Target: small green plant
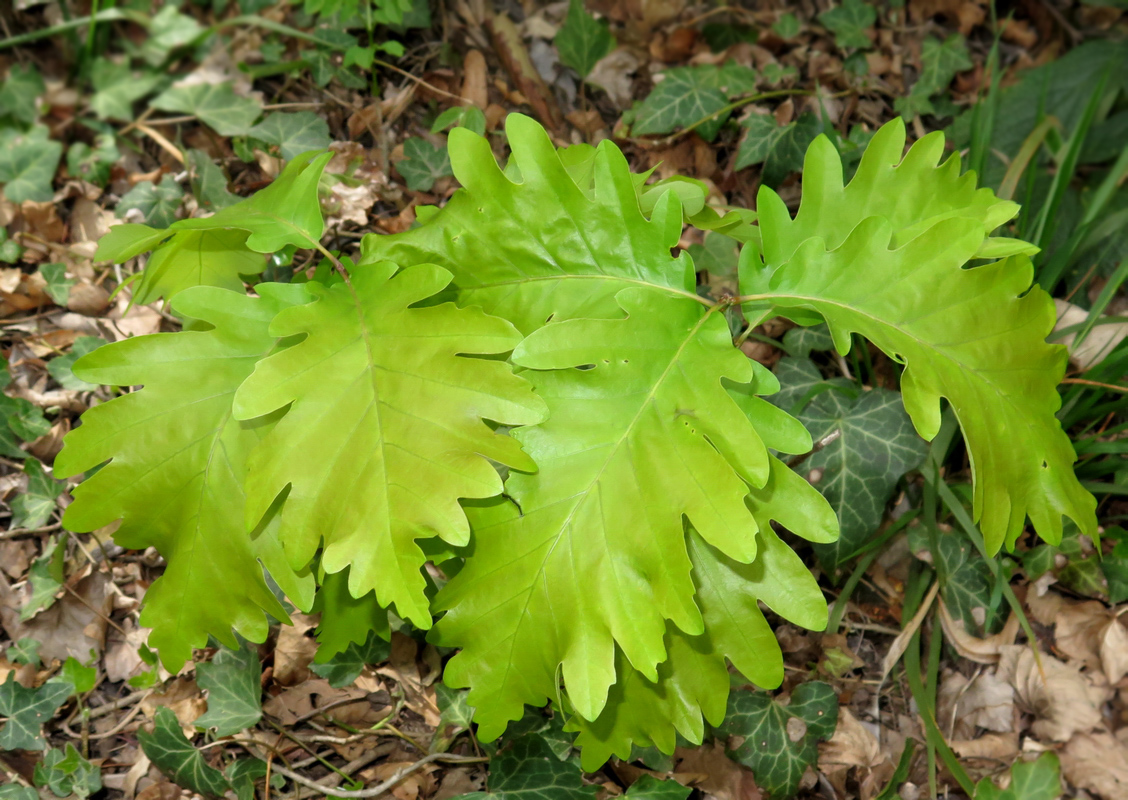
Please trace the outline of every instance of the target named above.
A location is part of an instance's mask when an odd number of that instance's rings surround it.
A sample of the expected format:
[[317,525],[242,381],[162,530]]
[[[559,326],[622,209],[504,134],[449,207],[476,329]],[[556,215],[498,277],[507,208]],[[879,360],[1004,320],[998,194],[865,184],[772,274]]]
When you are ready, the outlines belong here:
[[[937,437],[946,399],[963,431],[974,481],[970,502],[990,554],[1014,544],[1029,519],[1046,542],[1061,542],[1064,516],[1095,537],[1095,502],[1073,474],[1074,451],[1056,419],[1065,351],[1044,341],[1055,319],[1050,297],[1031,283],[1030,244],[992,233],[1019,212],[943,156],[943,136],[931,133],[904,154],[905,127],[897,120],[875,134],[848,186],[835,145],[819,136],[805,153],[802,207],[794,217],[772,189],[761,188],[755,224],[746,211],[720,215],[704,206],[703,189],[688,180],[646,186],[611,141],[558,151],[538,123],[516,114],[506,124],[512,158],[500,168],[487,140],[463,126],[449,133],[450,166],[462,185],[443,209],[420,208],[420,227],[392,236],[368,235],[355,262],[326,250],[316,190],[325,157],[297,156],[273,186],[208,218],[178,221],[166,229],[119,225],[103,241],[101,256],[122,260],[153,249],[137,291],[149,300],[165,297],[186,328],[99,347],[73,364],[80,381],[143,388],[88,411],[56,460],[55,474],[68,477],[105,465],[76,489],[63,523],[83,532],[122,519],[116,538],[125,548],[157,547],[169,564],[150,590],[142,618],[163,661],[173,669],[212,636],[236,650],[242,637],[264,641],[269,616],[287,618],[262,568],[296,607],[322,611],[320,663],[387,630],[389,610],[457,652],[445,668],[447,685],[466,688],[481,738],[492,740],[531,706],[557,705],[590,770],[637,745],[673,752],[677,733],[696,743],[727,714],[731,665],[756,685],[773,688],[783,680],[783,658],[760,603],[809,630],[826,627],[827,605],[808,567],[773,529],[773,521],[816,544],[836,541],[840,523],[825,497],[780,459],[812,451],[811,433],[788,410],[767,401],[781,382],[736,346],[761,322],[776,317],[828,328],[805,343],[849,354],[858,334],[898,363],[905,414],[923,439]],[[734,293],[703,297],[690,254],[672,255],[686,220],[742,242]],[[317,250],[324,260],[310,276],[243,289],[272,253],[289,245]],[[789,787],[833,723],[825,716],[835,704],[811,700],[812,740],[797,744],[777,783]],[[785,711],[744,700],[728,724],[737,733]],[[450,578],[439,589],[428,561]],[[924,452],[906,448],[905,470]]]

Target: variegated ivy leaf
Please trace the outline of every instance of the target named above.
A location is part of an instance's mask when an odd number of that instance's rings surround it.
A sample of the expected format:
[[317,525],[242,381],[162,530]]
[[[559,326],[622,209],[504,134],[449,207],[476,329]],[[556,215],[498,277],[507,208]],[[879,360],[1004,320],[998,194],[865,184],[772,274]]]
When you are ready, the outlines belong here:
[[320,568],[331,574],[349,568],[348,591],[356,598],[375,590],[380,606],[392,606],[421,629],[430,627],[431,617],[420,571],[427,557],[415,540],[436,537],[457,547],[467,543],[470,530],[458,498],[486,498],[500,493],[501,480],[487,458],[518,469],[536,469],[514,439],[492,431],[485,419],[503,425],[523,425],[543,419],[544,403],[502,360],[468,357],[510,352],[521,339],[512,324],[476,309],[458,309],[452,304],[411,307],[445,289],[451,273],[429,263],[410,267],[396,274],[396,265],[386,262],[356,270],[348,283],[307,284],[314,302],[280,312],[269,328],[275,337],[303,337],[297,344],[260,361],[235,396],[235,417],[249,421],[286,407],[285,415],[251,456],[245,516],[248,526],[256,526],[287,488],[278,534],[293,569],[301,569],[321,549]]
[[1032,762],[1015,761],[1010,770],[1010,782],[1006,789],[1001,789],[993,782],[991,777],[983,777],[975,787],[974,800],[1058,800],[1063,792],[1060,764],[1057,754],[1051,751],[1044,753]]
[[662,79],[645,99],[633,109],[632,134],[640,135],[669,133],[680,127],[695,125],[697,133],[707,141],[713,141],[730,114],[726,109],[732,98],[751,92],[755,87],[756,73],[750,69],[731,62],[720,65],[703,65],[673,68],[662,73]]
[[203,755],[184,735],[174,712],[166,706],[159,706],[156,711],[152,733],[143,729],[138,732],[137,737],[145,754],[160,771],[166,775],[177,785],[208,798],[221,798],[231,786],[224,774],[207,763]]
[[0,687],[0,715],[7,719],[0,728],[0,750],[44,750],[47,744],[41,734],[42,724],[53,716],[73,692],[73,687],[67,683],[49,682],[35,689],[28,689],[17,683],[15,671],[11,671]]
[[186,316],[212,324],[214,328],[137,337],[99,348],[75,363],[75,375],[88,382],[124,386],[144,384],[144,388],[87,411],[81,426],[69,434],[54,466],[58,475],[73,476],[110,461],[74,491],[75,501],[67,508],[63,521],[69,530],[90,532],[121,518],[115,541],[132,550],[155,546],[170,564],[146,594],[141,624],[155,629],[149,640],[169,668],[176,669],[212,636],[230,647],[238,647],[232,628],[248,639],[262,641],[267,634],[267,613],[279,620],[288,617],[263,578],[260,558],[291,600],[307,609],[312,601],[312,575],[289,569],[269,527],[253,538],[244,527],[244,483],[250,451],[275,422],[276,416],[242,423],[231,416],[234,391],[250,375],[256,362],[279,345],[267,328],[280,309],[309,299],[301,285],[259,284],[257,298],[213,287],[199,287],[181,292],[174,307]]
[[810,360],[787,357],[778,362],[776,373],[783,389],[769,400],[795,415],[807,427],[815,441],[823,441],[837,431],[838,436],[808,458],[799,469],[829,501],[839,519],[842,533],[836,542],[815,546],[820,559],[833,573],[862,548],[881,523],[886,506],[900,478],[923,461],[928,448],[914,430],[898,393],[883,389],[860,392],[848,381],[824,382],[818,369]]
[[805,770],[816,762],[818,755],[817,743],[833,735],[838,719],[838,701],[833,688],[829,684],[814,681],[800,684],[792,693],[786,706],[762,692],[740,691],[731,696],[725,722],[719,729],[727,735],[743,737],[744,742],[731,753],[732,757],[752,770],[757,786],[767,791],[771,798],[790,798],[796,793]]
[[462,800],[594,800],[597,786],[583,785],[582,774],[570,763],[557,759],[546,742],[536,735],[526,735],[519,738],[509,747],[491,759],[486,791],[463,794]]
[[196,727],[213,730],[217,737],[228,736],[255,725],[262,716],[261,694],[262,690],[261,676],[262,670],[256,646],[243,643],[238,649],[221,647],[211,661],[196,665],[197,680],[200,688],[207,690],[207,711],[195,720]]
[[960,175],[958,156],[936,165],[943,150],[943,135],[933,133],[917,142],[903,158],[904,125],[896,119],[876,134],[849,186],[843,187],[840,158],[826,138],[813,142],[804,165],[803,201],[794,220],[776,193],[761,187],[758,203],[763,250],[746,245],[740,267],[745,312],[753,324],[771,315],[784,315],[807,324],[825,317],[839,353],[849,352],[852,333],[860,333],[905,367],[901,382],[905,406],[920,436],[930,440],[939,430],[941,396],[952,404],[967,442],[974,478],[974,512],[991,552],[1014,543],[1029,516],[1040,535],[1049,542],[1060,541],[1063,515],[1072,518],[1086,534],[1096,532],[1095,499],[1081,487],[1073,471],[1074,449],[1054,416],[1061,403],[1055,388],[1067,364],[1065,348],[1044,343],[1056,317],[1048,294],[1032,284],[1030,260],[1018,255],[968,270],[965,265],[986,252],[997,258],[1030,251],[1028,244],[988,235],[1017,212],[1016,204],[998,200],[989,189],[975,189],[974,174]]
[[616,40],[610,32],[606,21],[596,19],[585,10],[583,0],[570,0],[568,11],[564,24],[554,39],[562,63],[576,71],[582,79],[586,78],[598,61],[610,53],[616,47]]
[[740,123],[746,130],[739,147],[734,168],[738,170],[756,164],[763,164],[763,180],[768,185],[775,186],[782,182],[788,175],[802,168],[804,154],[810,144],[822,129],[822,124],[813,114],[805,113],[797,120],[781,126],[771,114],[750,113]]
[[942,533],[933,540],[923,526],[915,526],[909,529],[908,539],[910,547],[917,556],[926,558],[938,572],[941,588],[941,599],[952,618],[963,623],[964,629],[974,637],[984,638],[998,632],[1005,623],[1009,614],[1007,602],[1000,592],[996,590],[995,581],[988,564],[963,532],[955,530]]

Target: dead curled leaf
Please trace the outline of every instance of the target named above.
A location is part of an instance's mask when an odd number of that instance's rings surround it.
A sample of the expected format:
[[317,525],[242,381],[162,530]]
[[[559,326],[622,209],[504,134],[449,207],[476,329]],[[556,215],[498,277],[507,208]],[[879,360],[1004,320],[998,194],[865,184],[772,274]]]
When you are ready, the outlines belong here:
[[1013,612],[1002,630],[995,635],[982,639],[974,636],[967,632],[962,620],[957,620],[951,616],[945,605],[940,603],[940,619],[946,638],[961,656],[977,663],[986,664],[998,664],[1001,651],[1007,647],[1013,645],[1020,627],[1018,618]]
[[940,688],[937,714],[940,725],[957,739],[973,739],[978,728],[1001,733],[1008,733],[1014,731],[1014,688],[1007,682],[999,678],[993,670],[980,673],[970,679],[958,672],[946,669]]
[[1121,730],[1116,737],[1106,732],[1076,734],[1060,752],[1061,765],[1066,779],[1074,786],[1094,793],[1105,800],[1121,800],[1128,796],[1128,730]]
[[842,707],[839,711],[838,723],[834,734],[830,740],[819,745],[818,768],[830,781],[840,796],[846,796],[846,783],[847,773],[854,768],[858,770],[855,776],[858,782],[860,796],[867,799],[874,796],[892,775],[894,768],[887,749],[883,747],[871,730],[857,719],[848,708]]
[[1097,601],[1071,602],[1063,598],[1053,618],[1056,645],[1058,649],[1072,661],[1077,661],[1088,669],[1103,671],[1109,684],[1115,684],[1128,673],[1128,630],[1120,619],[1120,613],[1128,607],[1109,610],[1104,604]]
[[[1075,733],[1091,731],[1102,724],[1101,706],[1110,694],[1101,673],[1082,673],[1078,667],[1063,662],[1045,653],[1040,654],[1042,670],[1029,646],[1013,645],[1003,650],[998,667],[998,677],[1010,683],[1015,689],[1016,701],[1020,708],[1036,717],[1032,730],[1036,736],[1059,742],[1067,742]],[[1097,685],[1093,678],[1098,678],[1101,685]]]

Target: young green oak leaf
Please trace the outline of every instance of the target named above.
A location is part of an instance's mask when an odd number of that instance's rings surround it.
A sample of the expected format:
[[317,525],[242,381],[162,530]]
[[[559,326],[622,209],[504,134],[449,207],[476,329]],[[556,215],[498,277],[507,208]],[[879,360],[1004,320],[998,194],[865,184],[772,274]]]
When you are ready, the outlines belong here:
[[630,169],[620,150],[607,140],[594,153],[591,190],[579,187],[543,128],[530,118],[512,113],[505,124],[513,156],[505,173],[498,167],[488,141],[463,128],[455,128],[449,136],[454,174],[463,186],[428,223],[395,236],[367,236],[362,243],[362,264],[388,259],[400,264],[435,263],[452,272],[461,305],[476,305],[513,323],[525,335],[551,320],[574,317],[619,317],[622,313],[613,296],[622,288],[634,285],[665,287],[675,296],[696,298],[694,274],[688,259],[675,259],[669,254],[681,235],[681,211],[667,198],[658,202],[649,220],[642,215]]
[[396,265],[386,262],[355,270],[350,282],[331,286],[308,283],[315,302],[279,313],[269,330],[278,337],[306,336],[301,342],[260,362],[235,396],[235,417],[250,420],[289,405],[289,410],[251,457],[246,520],[253,526],[288,486],[278,534],[294,569],[304,566],[322,546],[321,568],[333,574],[349,567],[349,591],[357,598],[375,589],[380,606],[395,605],[399,614],[421,628],[430,628],[431,618],[420,569],[427,558],[415,540],[436,536],[455,546],[467,544],[470,528],[457,499],[490,497],[501,492],[501,480],[487,458],[521,469],[535,469],[514,439],[493,432],[484,419],[505,425],[531,424],[544,418],[543,402],[504,362],[464,356],[507,353],[521,340],[512,324],[474,309],[458,309],[452,304],[410,308],[447,287],[451,273],[433,265],[412,266],[396,275]]
[[782,705],[765,693],[745,691],[736,692],[730,697],[728,711],[720,731],[731,736],[741,736],[745,741],[730,755],[753,771],[757,786],[766,790],[771,798],[790,798],[798,791],[800,781],[806,768],[815,763],[818,755],[817,742],[831,737],[837,725],[838,703],[834,690],[829,684],[815,681],[801,684],[792,693],[788,705]]
[[[974,513],[992,554],[1004,544],[1012,547],[1028,515],[1041,536],[1052,543],[1061,539],[1063,515],[1072,518],[1087,535],[1096,533],[1095,502],[1073,473],[1074,449],[1054,416],[1061,403],[1055,387],[1065,368],[1066,350],[1044,342],[1055,321],[1053,303],[1041,288],[1030,289],[1032,270],[1028,258],[1015,257],[967,270],[964,266],[981,252],[989,232],[1016,212],[1018,207],[974,186],[974,175],[960,177],[957,159],[937,167],[943,138],[925,137],[898,164],[904,127],[896,120],[877,133],[851,184],[843,189],[841,163],[829,140],[816,139],[808,153],[804,171],[804,197],[795,220],[775,193],[762,187],[759,198],[762,255],[746,245],[740,260],[741,288],[751,324],[777,313],[807,323],[825,317],[839,353],[849,352],[851,333],[859,333],[906,366],[901,380],[905,406],[919,434],[928,441],[940,430],[940,397],[948,398],[959,420],[969,449],[974,479]],[[997,251],[1021,251],[1026,243],[1007,245],[996,246]]]
[[205,729],[213,728],[217,737],[228,736],[255,725],[262,716],[262,685],[261,680],[262,670],[256,646],[243,643],[237,650],[222,646],[210,662],[196,664],[198,686],[208,692],[207,698],[208,710],[194,721],[197,727]]
[[750,564],[737,563],[703,541],[691,528],[687,541],[693,567],[692,574],[704,623],[704,633],[692,637],[667,622],[666,643],[669,659],[658,667],[658,681],[651,681],[634,669],[620,651],[617,655],[617,681],[599,718],[591,722],[573,714],[566,729],[580,731],[576,741],[585,769],[596,770],[612,755],[628,759],[633,747],[653,747],[672,755],[679,735],[700,744],[704,734],[703,720],[717,726],[723,720],[730,682],[727,662],[748,679],[765,688],[776,688],[783,680],[783,659],[778,643],[759,606],[760,601],[796,625],[821,631],[827,623],[827,605],[817,582],[799,557],[775,535],[770,524],[773,519],[798,535],[816,542],[830,542],[837,532],[837,521],[831,507],[809,484],[775,458],[771,459],[771,476],[764,488],[752,490],[748,501],[759,526],[757,558]]
[[610,53],[616,47],[616,40],[610,32],[606,21],[597,20],[585,10],[583,0],[571,0],[564,24],[554,39],[562,63],[576,71],[582,79],[586,78],[598,61]]
[[8,718],[0,729],[0,750],[44,750],[47,744],[41,734],[42,724],[53,716],[73,692],[71,684],[48,682],[35,689],[28,689],[16,682],[15,671],[10,671],[4,683],[0,685],[0,716]]
[[616,296],[627,319],[562,321],[549,324],[526,338],[511,356],[550,408],[547,422],[512,432],[540,468],[534,475],[511,473],[505,488],[522,512],[504,504],[475,522],[475,554],[435,599],[437,608],[448,612],[437,628],[440,643],[464,648],[446,667],[448,684],[471,687],[469,702],[478,709],[479,735],[489,740],[522,714],[522,703],[541,705],[556,694],[558,664],[571,703],[586,720],[598,717],[615,677],[615,644],[650,681],[666,655],[663,639],[667,619],[692,635],[702,632],[681,521],[686,514],[705,540],[739,562],[755,559],[757,522],[743,502],[750,486],[765,486],[771,465],[765,444],[798,453],[810,447],[806,432],[793,420],[754,397],[739,403],[725,388],[728,381],[748,392],[777,388],[769,373],[734,348],[724,316],[694,301],[653,289],[631,286]]
[[464,794],[461,800],[594,800],[597,786],[583,786],[582,775],[572,764],[558,759],[544,740],[537,735],[529,734],[519,738],[508,748],[500,752],[491,760],[487,791]]
[[163,230],[132,224],[113,226],[100,242],[95,258],[120,262],[150,250],[154,251],[135,291],[134,300],[140,303],[153,302],[163,297],[168,300],[184,289],[199,285],[215,286],[243,292],[242,275],[258,274],[265,266],[264,253],[272,253],[291,245],[301,248],[317,248],[325,228],[317,193],[320,176],[332,153],[296,157],[268,187],[251,197],[226,207],[209,217],[182,220]]
[[174,307],[178,312],[213,325],[212,329],[135,337],[95,350],[75,364],[75,375],[93,383],[146,386],[86,412],[81,426],[69,434],[55,464],[57,475],[72,476],[111,461],[77,488],[63,519],[69,530],[90,531],[122,518],[115,540],[132,550],[155,546],[170,564],[146,594],[142,623],[155,629],[149,640],[172,670],[187,660],[193,647],[205,647],[209,633],[232,648],[238,646],[231,629],[252,640],[263,640],[267,632],[267,613],[280,620],[288,617],[264,581],[260,558],[294,601],[307,607],[312,600],[312,577],[298,578],[271,546],[269,527],[254,538],[244,529],[244,485],[248,455],[273,422],[273,418],[242,422],[232,417],[232,398],[257,361],[278,346],[267,325],[281,309],[309,299],[301,285],[259,284],[257,298],[208,286],[180,292]]
[[202,753],[185,737],[175,713],[166,706],[159,706],[156,711],[153,731],[139,730],[137,736],[143,751],[153,764],[179,786],[209,798],[221,798],[231,786],[223,773],[207,764]]

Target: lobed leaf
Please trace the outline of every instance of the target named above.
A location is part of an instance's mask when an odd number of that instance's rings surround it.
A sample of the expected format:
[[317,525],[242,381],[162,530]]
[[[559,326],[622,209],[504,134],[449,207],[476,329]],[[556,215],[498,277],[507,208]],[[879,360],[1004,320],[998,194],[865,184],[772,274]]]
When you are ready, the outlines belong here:
[[243,423],[231,416],[234,393],[259,360],[279,344],[267,327],[280,309],[308,299],[301,285],[259,284],[257,299],[213,287],[199,287],[179,293],[175,309],[214,328],[137,337],[99,348],[75,364],[75,375],[88,382],[124,386],[144,383],[146,387],[86,412],[82,425],[69,435],[55,465],[57,475],[72,476],[110,462],[78,487],[63,519],[68,530],[89,531],[122,519],[114,539],[127,548],[157,547],[170,566],[147,592],[142,624],[155,629],[149,640],[172,669],[190,657],[192,647],[205,647],[209,634],[231,647],[238,647],[231,629],[252,640],[264,640],[267,630],[266,614],[287,620],[286,613],[264,581],[260,558],[294,601],[307,607],[312,600],[312,576],[289,569],[272,544],[269,530],[252,537],[243,526],[244,488],[249,453],[275,421],[272,417]]
[[752,322],[777,313],[808,323],[817,315],[826,318],[839,353],[848,353],[852,333],[860,333],[905,367],[901,382],[905,406],[920,436],[930,440],[939,430],[941,397],[950,402],[964,431],[975,479],[974,510],[991,553],[1014,543],[1028,515],[1043,538],[1054,543],[1061,538],[1063,515],[1071,517],[1086,533],[1096,533],[1095,502],[1073,475],[1073,448],[1054,416],[1061,403],[1055,388],[1067,362],[1065,349],[1044,343],[1056,317],[1049,296],[1037,287],[1031,289],[1032,269],[1027,258],[1018,256],[971,269],[964,268],[992,240],[987,234],[1015,213],[1018,207],[974,186],[974,175],[960,176],[956,158],[937,167],[943,139],[931,135],[917,142],[898,165],[904,124],[891,122],[876,135],[849,186],[843,187],[840,161],[828,140],[813,143],[804,166],[804,199],[794,220],[773,191],[762,188],[759,201],[763,254],[747,246],[741,257],[741,287]]
[[415,541],[436,536],[456,546],[467,543],[470,529],[457,499],[490,497],[501,492],[501,480],[487,459],[528,470],[535,467],[513,439],[494,433],[484,420],[506,425],[528,424],[543,418],[543,404],[504,362],[475,357],[509,352],[521,338],[508,322],[473,309],[456,309],[453,304],[411,308],[445,288],[451,275],[435,265],[417,265],[395,275],[395,265],[385,262],[356,272],[349,283],[307,284],[315,302],[282,311],[269,327],[275,337],[305,336],[302,341],[259,362],[235,396],[235,417],[248,420],[290,407],[251,457],[246,510],[247,525],[256,525],[288,486],[278,532],[292,568],[300,569],[322,548],[320,567],[331,574],[349,567],[349,592],[356,598],[374,590],[381,606],[395,605],[399,614],[421,628],[430,628],[431,618],[420,569],[427,558]]

